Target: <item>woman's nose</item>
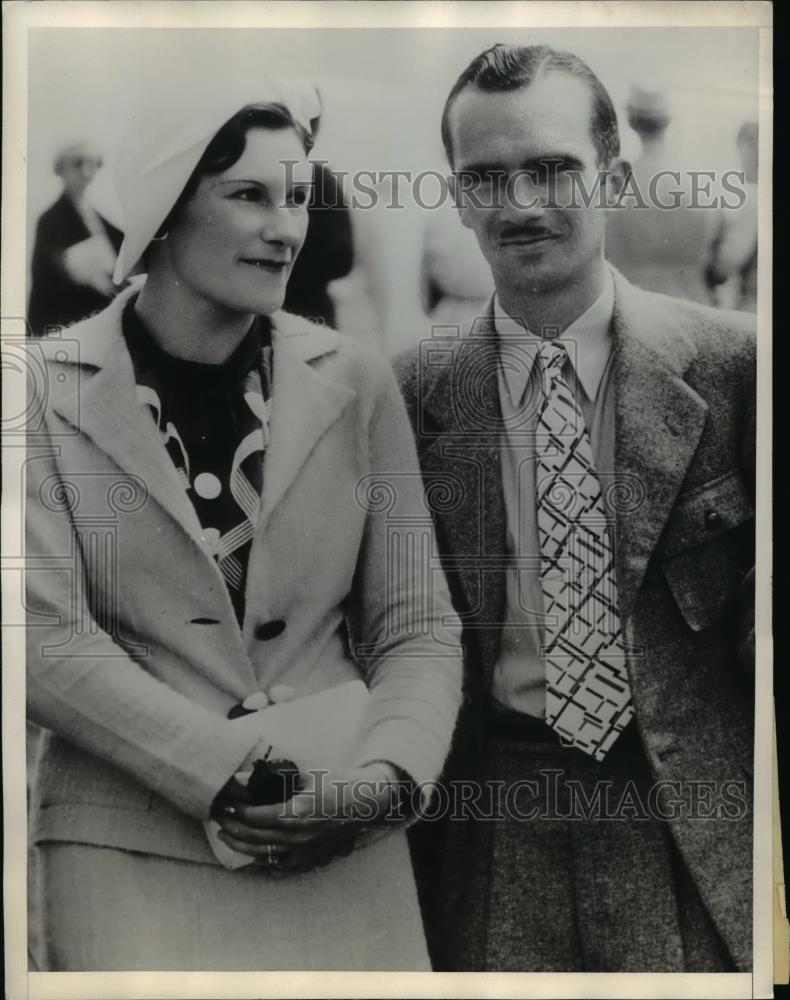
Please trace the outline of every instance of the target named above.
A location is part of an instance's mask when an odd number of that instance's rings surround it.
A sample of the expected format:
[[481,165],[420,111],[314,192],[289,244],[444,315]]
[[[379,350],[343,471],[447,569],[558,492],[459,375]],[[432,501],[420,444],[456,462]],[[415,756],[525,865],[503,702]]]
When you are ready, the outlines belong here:
[[277,206],[268,214],[261,231],[262,238],[268,243],[277,243],[289,246],[298,246],[302,240],[303,225],[298,214],[286,206]]

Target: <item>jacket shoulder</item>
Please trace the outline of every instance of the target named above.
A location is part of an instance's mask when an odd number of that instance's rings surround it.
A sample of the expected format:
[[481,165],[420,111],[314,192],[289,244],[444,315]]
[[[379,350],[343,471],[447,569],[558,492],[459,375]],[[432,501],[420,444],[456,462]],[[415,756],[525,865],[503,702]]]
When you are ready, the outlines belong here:
[[756,357],[756,334],[755,317],[751,314],[725,310],[641,289],[631,284],[616,271],[615,320],[622,332],[641,342],[644,348],[653,353],[705,395],[706,387],[719,392],[726,392],[753,380]]
[[659,318],[664,326],[674,326],[679,334],[688,337],[702,354],[715,356],[754,354],[756,347],[756,324],[754,314],[719,309],[712,306],[672,297],[659,293],[647,291],[631,286],[628,294],[647,318]]
[[383,392],[394,391],[392,368],[386,356],[374,346],[356,337],[285,311],[278,311],[273,318],[275,330],[286,337],[297,352],[321,374],[351,389],[360,397],[378,396]]

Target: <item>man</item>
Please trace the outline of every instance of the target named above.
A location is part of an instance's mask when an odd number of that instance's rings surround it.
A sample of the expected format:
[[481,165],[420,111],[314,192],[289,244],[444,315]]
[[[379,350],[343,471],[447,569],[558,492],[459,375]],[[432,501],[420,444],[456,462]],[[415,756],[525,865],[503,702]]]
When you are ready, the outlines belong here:
[[123,234],[95,210],[87,200],[87,190],[102,163],[101,155],[90,143],[80,142],[64,147],[55,158],[54,170],[63,182],[63,192],[54,204],[42,214],[37,224],[32,263],[32,281],[28,312],[28,323],[35,336],[42,336],[50,326],[67,326],[104,308],[116,294],[111,277]]
[[605,211],[579,193],[593,190],[599,170],[612,197],[625,177],[613,104],[600,82],[579,58],[544,47],[514,48],[498,45],[478,56],[456,82],[446,103],[442,129],[461,219],[475,234],[492,272],[497,293],[464,338],[434,339],[395,363],[418,440],[427,498],[433,505],[442,560],[465,628],[466,702],[446,771],[446,808],[415,831],[413,845],[434,967],[445,970],[720,971],[751,967],[752,606],[754,435],[754,341],[748,318],[638,290],[607,265],[604,255]]

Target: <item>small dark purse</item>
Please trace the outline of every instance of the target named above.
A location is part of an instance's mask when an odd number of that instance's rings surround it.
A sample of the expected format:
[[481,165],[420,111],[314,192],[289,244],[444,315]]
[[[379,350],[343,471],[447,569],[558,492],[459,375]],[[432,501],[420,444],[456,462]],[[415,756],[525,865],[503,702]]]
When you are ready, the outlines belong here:
[[271,805],[285,802],[293,796],[299,787],[299,770],[294,762],[286,759],[269,760],[259,759],[253,763],[253,769],[246,786],[252,801],[254,805]]

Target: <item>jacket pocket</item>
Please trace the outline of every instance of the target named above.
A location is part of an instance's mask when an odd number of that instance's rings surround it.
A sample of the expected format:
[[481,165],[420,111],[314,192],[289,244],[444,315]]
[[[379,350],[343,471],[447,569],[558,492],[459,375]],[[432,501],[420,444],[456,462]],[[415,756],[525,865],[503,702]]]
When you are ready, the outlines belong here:
[[666,527],[657,551],[663,573],[684,619],[693,631],[702,631],[717,622],[738,598],[739,589],[754,560],[753,507],[739,472],[734,471],[717,478],[697,489],[680,497]]

